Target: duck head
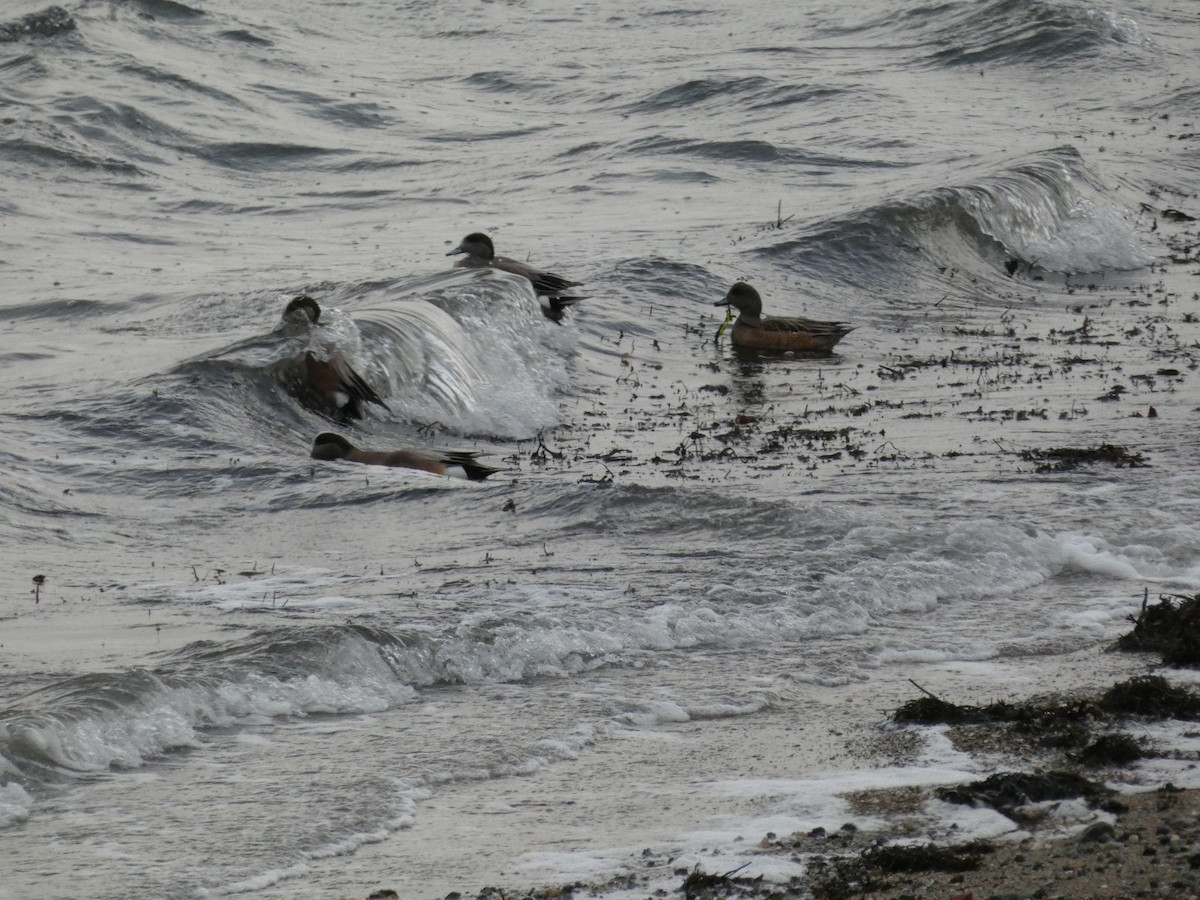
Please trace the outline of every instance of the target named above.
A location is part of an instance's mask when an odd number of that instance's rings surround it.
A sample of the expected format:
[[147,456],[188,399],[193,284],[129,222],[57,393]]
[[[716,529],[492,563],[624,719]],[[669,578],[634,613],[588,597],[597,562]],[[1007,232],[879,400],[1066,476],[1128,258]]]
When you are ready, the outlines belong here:
[[458,246],[446,254],[448,256],[462,254],[489,261],[493,259],[495,255],[493,242],[487,234],[477,232],[467,235]]
[[729,290],[724,298],[713,305],[718,306],[730,306],[738,309],[743,314],[750,318],[757,318],[761,316],[762,306],[761,298],[756,289],[744,282],[737,282]]
[[340,435],[330,432],[323,432],[316,437],[310,454],[312,458],[325,461],[344,459],[355,449],[352,443]]
[[299,295],[289,302],[282,315],[282,321],[286,324],[315,325],[320,319],[321,309],[316,300],[307,295]]

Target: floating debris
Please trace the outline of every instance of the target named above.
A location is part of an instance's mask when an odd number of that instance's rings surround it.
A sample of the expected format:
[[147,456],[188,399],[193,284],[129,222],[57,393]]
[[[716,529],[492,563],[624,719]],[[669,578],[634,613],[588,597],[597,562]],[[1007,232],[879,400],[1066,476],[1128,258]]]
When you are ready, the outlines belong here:
[[1028,450],[1019,452],[1020,457],[1025,460],[1038,463],[1037,472],[1059,472],[1073,470],[1081,466],[1099,463],[1108,463],[1118,467],[1145,467],[1149,465],[1142,453],[1132,452],[1124,446],[1109,444],[1103,444],[1093,448],[1074,448],[1068,447]]

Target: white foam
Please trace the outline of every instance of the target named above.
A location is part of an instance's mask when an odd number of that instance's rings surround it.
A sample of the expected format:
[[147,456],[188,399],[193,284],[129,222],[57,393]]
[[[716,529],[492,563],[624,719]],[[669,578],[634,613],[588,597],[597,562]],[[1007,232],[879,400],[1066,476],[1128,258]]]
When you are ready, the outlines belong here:
[[200,897],[228,896],[259,891],[277,884],[285,880],[297,878],[306,874],[309,870],[307,863],[297,863],[290,866],[271,869],[246,879],[221,887],[210,889],[201,889],[197,892]]
[[380,712],[411,700],[416,695],[412,687],[396,683],[390,669],[374,651],[357,655],[347,646],[339,657],[341,669],[322,672],[311,671],[288,678],[252,670],[201,679],[175,679],[146,674],[125,689],[136,693],[137,700],[124,705],[78,708],[65,715],[42,714],[13,717],[3,727],[3,742],[17,753],[43,759],[70,770],[90,772],[107,770],[112,767],[135,768],[169,750],[203,745],[203,728],[262,725],[277,718],[325,713]]
[[[1200,736],[1194,722],[1173,720],[1141,723],[1127,723],[1123,730],[1157,752],[1169,753],[1178,758],[1151,757],[1140,760],[1128,767],[1129,779],[1122,784],[1116,786],[1126,790],[1135,790],[1153,787],[1169,782],[1179,788],[1200,789],[1200,769],[1195,760],[1200,757]],[[1177,681],[1176,673],[1172,672],[1172,681]],[[1195,678],[1199,673],[1189,673]]]
[[1110,270],[1132,270],[1142,268],[1153,262],[1153,257],[1143,249],[1132,226],[1117,210],[1081,200],[1070,212],[1057,231],[1046,237],[1029,241],[1025,246],[1016,248],[1024,258],[1050,271],[1073,273],[1089,273]]
[[646,727],[668,723],[677,723],[689,721],[691,717],[685,709],[677,703],[672,701],[646,702],[639,710],[625,712],[616,716],[616,720],[623,724],[638,727]]
[[28,820],[34,805],[34,799],[18,784],[14,782],[0,785],[0,829]]
[[[757,852],[760,840],[767,834],[791,835],[821,828],[833,834],[848,822],[861,829],[883,827],[885,823],[875,817],[855,815],[845,795],[859,791],[960,784],[981,777],[981,764],[954,749],[941,729],[927,729],[924,755],[911,765],[852,771],[831,771],[798,778],[731,778],[688,785],[690,793],[707,792],[713,796],[708,808],[715,810],[743,809],[751,813],[714,812],[707,821],[668,840],[669,863],[663,866],[657,857],[644,859],[636,847],[591,847],[575,852],[542,851],[522,854],[513,868],[525,876],[560,881],[568,879],[593,880],[601,875],[631,868],[650,877],[633,891],[606,894],[618,898],[644,897],[657,891],[670,892],[679,886],[676,870],[697,868],[710,874],[737,871],[739,876],[781,883],[804,872],[805,861]],[[945,804],[935,800],[928,803],[925,821],[951,823],[940,827],[953,840],[1019,835],[1013,822],[993,810]]]

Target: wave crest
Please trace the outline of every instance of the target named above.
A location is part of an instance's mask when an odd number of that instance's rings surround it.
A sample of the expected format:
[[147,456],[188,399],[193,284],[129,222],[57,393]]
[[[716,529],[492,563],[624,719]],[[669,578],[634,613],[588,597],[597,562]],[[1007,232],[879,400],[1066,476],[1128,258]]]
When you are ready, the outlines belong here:
[[76,29],[76,21],[64,8],[57,6],[51,6],[42,11],[29,14],[15,21],[0,24],[0,43],[16,42],[28,38],[50,38]]

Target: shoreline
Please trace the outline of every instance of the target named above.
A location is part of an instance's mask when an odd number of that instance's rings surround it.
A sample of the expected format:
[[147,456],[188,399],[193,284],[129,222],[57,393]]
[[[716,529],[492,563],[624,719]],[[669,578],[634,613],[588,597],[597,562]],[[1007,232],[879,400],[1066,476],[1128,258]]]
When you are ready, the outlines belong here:
[[[938,797],[939,790],[1000,772],[1052,772],[1068,767],[1067,753],[1050,747],[1032,753],[1030,740],[995,725],[896,725],[885,712],[872,719],[882,702],[893,711],[921,694],[912,684],[894,680],[839,690],[831,706],[851,711],[801,747],[785,712],[664,729],[683,738],[662,742],[663,770],[678,766],[681,783],[641,797],[635,784],[623,799],[590,789],[595,758],[566,764],[522,787],[527,793],[499,813],[485,784],[470,798],[478,807],[439,796],[434,809],[419,808],[412,826],[370,849],[363,860],[342,861],[363,887],[343,894],[360,898],[393,889],[402,897],[531,900],[569,896],[632,900],[665,896],[900,900],[904,898],[1081,900],[1200,895],[1200,768],[1200,735],[1190,739],[1187,722],[1174,722],[1175,748],[1165,745],[1173,726],[1131,720],[1124,724],[1151,753],[1131,766],[1072,767],[1087,779],[1113,788],[1102,803],[1066,797],[1022,805],[1018,822],[991,808],[950,803]],[[1070,701],[1161,670],[1151,654],[1109,653],[1107,643],[1037,663],[1041,678],[1025,673],[1020,658],[986,665],[930,664],[914,667],[912,681],[948,700],[990,702],[1001,689],[1012,703],[1049,696]],[[492,831],[491,878],[454,877],[448,851],[439,885],[414,883],[411,872],[386,874],[414,850],[457,838],[467,847],[480,843],[473,824]],[[959,855],[970,846],[980,847],[970,868],[944,871],[901,860],[895,872],[863,863],[881,849],[933,849]],[[673,822],[692,821],[697,830],[684,835],[650,834],[640,827],[656,802]],[[627,842],[597,846],[616,831],[587,834],[586,822],[617,819],[628,812]],[[684,774],[689,758],[731,774],[718,780]],[[1200,674],[1172,670],[1169,681],[1194,687]],[[622,748],[603,747],[610,767],[619,767]],[[544,827],[528,827],[526,806],[539,812]],[[593,801],[626,808],[601,812],[588,808]],[[690,791],[691,810],[678,805]],[[374,869],[376,877],[365,876],[363,862]],[[1039,689],[1054,683],[1052,696]]]

